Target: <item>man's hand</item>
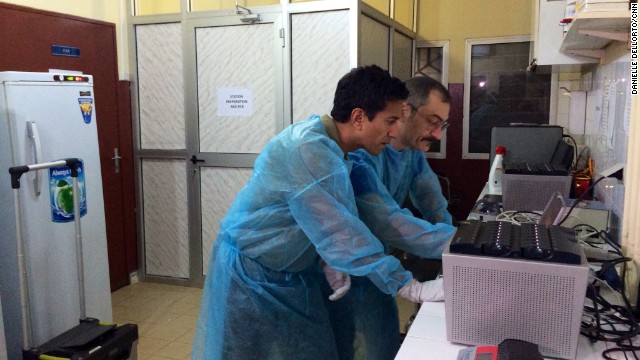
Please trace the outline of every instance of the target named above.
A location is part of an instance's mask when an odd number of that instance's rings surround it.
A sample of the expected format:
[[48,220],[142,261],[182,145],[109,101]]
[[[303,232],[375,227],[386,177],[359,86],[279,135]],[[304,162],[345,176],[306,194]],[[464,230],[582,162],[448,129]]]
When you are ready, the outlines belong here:
[[322,268],[326,278],[330,286],[334,292],[329,297],[330,301],[335,301],[343,297],[347,293],[350,288],[351,284],[351,280],[349,275],[338,271],[332,268],[322,261]]
[[421,283],[414,279],[413,279],[406,285],[399,290],[398,293],[401,297],[416,303],[428,302],[443,301],[444,299],[443,278],[439,278],[435,280],[427,281]]

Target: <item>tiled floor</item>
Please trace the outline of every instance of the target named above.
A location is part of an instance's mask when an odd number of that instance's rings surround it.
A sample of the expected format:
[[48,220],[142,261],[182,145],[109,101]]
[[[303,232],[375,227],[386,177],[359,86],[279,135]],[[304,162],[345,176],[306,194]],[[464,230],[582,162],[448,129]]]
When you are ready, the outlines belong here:
[[181,360],[190,358],[191,348],[195,330],[195,325],[200,306],[202,289],[143,282],[139,282],[120,289],[112,293],[113,320],[117,323],[134,323],[138,325],[139,335],[138,350],[138,359],[145,360],[165,360],[170,359]]
[[[199,310],[202,291],[198,288],[194,288],[143,282],[138,282],[120,289],[112,293],[113,320],[116,323],[134,323],[138,325],[139,335],[138,350],[138,360],[165,360],[169,359],[180,360],[189,359],[195,330],[195,325]],[[409,319],[416,311],[415,304],[399,298],[398,303],[400,319],[400,332],[404,333],[406,324]]]

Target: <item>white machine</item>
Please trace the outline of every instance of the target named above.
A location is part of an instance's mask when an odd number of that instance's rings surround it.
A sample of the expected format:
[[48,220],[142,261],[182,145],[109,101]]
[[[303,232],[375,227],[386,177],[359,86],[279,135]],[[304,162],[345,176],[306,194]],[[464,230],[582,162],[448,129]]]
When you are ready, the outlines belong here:
[[[82,160],[81,196],[82,232],[84,240],[83,255],[85,266],[85,294],[88,314],[103,321],[112,320],[104,207],[93,86],[93,78],[89,75],[49,73],[0,72],[0,171],[6,172],[12,166],[52,161],[73,157]],[[22,346],[16,237],[17,231],[21,232],[25,244],[26,272],[30,279],[29,286],[33,341],[37,344],[43,343],[77,324],[80,311],[79,307],[74,236],[74,224],[69,214],[68,185],[61,170],[37,170],[24,178],[19,194],[21,209],[19,228],[14,214],[12,189],[7,180],[0,187],[0,216],[3,224],[0,228],[0,290],[8,358],[20,358]]]
[[447,339],[454,343],[477,345],[497,344],[506,339],[524,340],[537,344],[541,353],[545,356],[575,360],[589,269],[583,254],[581,264],[568,264],[522,259],[452,253],[447,249],[443,255],[443,265],[446,317]]

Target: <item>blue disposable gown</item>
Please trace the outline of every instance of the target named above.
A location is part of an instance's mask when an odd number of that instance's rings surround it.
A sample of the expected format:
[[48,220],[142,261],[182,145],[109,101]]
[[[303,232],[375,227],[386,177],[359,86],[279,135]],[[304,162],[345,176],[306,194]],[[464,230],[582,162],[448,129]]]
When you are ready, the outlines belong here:
[[[360,150],[349,155],[354,162],[351,178],[355,193],[360,217],[386,246],[393,246],[425,258],[440,258],[447,242],[456,231],[451,225],[451,216],[447,210],[447,203],[441,192],[441,187],[436,175],[428,165],[423,152],[413,150],[397,151],[388,145],[378,157]],[[341,359],[359,359],[376,360],[393,359],[400,345],[398,312],[395,298],[378,290],[368,278],[353,276],[351,289],[344,298],[336,302],[325,301],[330,315]],[[399,208],[408,195],[428,221],[416,218],[409,210]],[[326,297],[332,291],[325,285],[323,289]]]
[[366,276],[381,291],[392,296],[411,279],[411,273],[403,269],[398,260],[385,254],[382,245],[359,219],[349,175],[350,166],[338,144],[330,139],[322,122],[317,116],[290,126],[270,141],[255,162],[253,174],[244,188],[239,192],[224,219],[213,249],[204,287],[200,314],[197,323],[192,355],[194,359],[336,359],[338,354],[319,286],[326,282],[318,266],[319,256],[334,269],[356,276]]
[[[452,218],[447,209],[447,202],[443,195],[437,175],[430,169],[423,152],[410,149],[398,151],[389,146],[378,156],[373,156],[364,151],[358,150],[349,155],[354,162],[351,179],[353,185],[360,217],[376,236],[387,246],[393,246],[425,258],[440,259],[444,247],[455,231],[451,224]],[[424,219],[416,218],[409,210],[400,208],[407,196],[422,214]]]
[[399,151],[388,145],[384,152],[375,157],[363,151],[356,151],[354,157],[359,161],[371,166],[384,186],[397,204],[403,204],[408,195],[414,206],[422,213],[424,219],[432,223],[442,223],[451,224],[452,218],[447,209],[447,202],[444,196],[437,176],[430,167],[423,151],[411,149]]

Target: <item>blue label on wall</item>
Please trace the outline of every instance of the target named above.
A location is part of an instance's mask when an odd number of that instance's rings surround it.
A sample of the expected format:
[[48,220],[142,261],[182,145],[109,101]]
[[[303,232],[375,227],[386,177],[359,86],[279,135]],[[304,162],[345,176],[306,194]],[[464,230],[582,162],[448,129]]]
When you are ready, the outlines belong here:
[[80,55],[80,49],[76,47],[57,45],[52,45],[51,48],[51,54],[55,56],[62,56],[79,57]]
[[[72,183],[71,170],[66,166],[63,167],[49,168],[49,184],[51,212],[53,222],[69,222],[74,220],[73,188]],[[78,188],[80,195],[80,213],[83,217],[87,212],[84,170],[83,162],[81,160],[78,165]]]

